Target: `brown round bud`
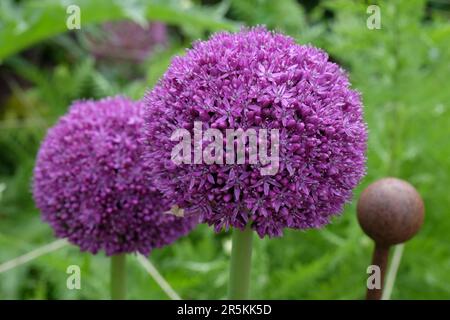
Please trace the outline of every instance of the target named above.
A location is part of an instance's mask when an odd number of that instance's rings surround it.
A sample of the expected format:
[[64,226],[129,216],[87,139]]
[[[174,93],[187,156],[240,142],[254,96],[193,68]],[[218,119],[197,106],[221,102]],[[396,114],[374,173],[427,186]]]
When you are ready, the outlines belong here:
[[369,185],[362,193],[359,199],[357,206],[358,221],[365,233],[370,237],[378,244],[388,246],[404,242],[410,239],[419,231],[424,219],[424,205],[420,195],[412,185],[405,181],[395,178],[384,178]]

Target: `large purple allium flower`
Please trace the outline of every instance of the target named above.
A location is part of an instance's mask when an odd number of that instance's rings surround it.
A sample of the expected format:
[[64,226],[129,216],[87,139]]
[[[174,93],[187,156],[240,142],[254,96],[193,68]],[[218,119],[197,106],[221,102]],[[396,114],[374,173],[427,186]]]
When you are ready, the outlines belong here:
[[[232,226],[242,229],[248,222],[260,236],[281,236],[284,228],[304,229],[320,227],[330,222],[330,217],[341,212],[345,202],[351,199],[353,189],[365,173],[366,126],[363,120],[362,105],[359,94],[351,89],[347,75],[337,64],[330,62],[326,53],[314,47],[297,45],[292,38],[258,27],[233,34],[217,33],[210,40],[196,42],[185,56],[175,58],[165,75],[153,90],[146,95],[146,137],[149,142],[146,157],[155,177],[157,187],[176,204],[185,210],[185,214],[200,214],[201,220],[215,226],[216,231]],[[192,134],[195,121],[202,121],[202,129],[215,128],[225,133],[225,129],[278,129],[280,138],[279,169],[275,175],[262,175],[258,164],[187,164],[176,165],[170,163],[172,149],[179,142],[169,139],[176,128],[185,128]]]
[[50,224],[58,237],[66,238],[84,250],[94,253],[103,249],[107,255],[132,252],[147,254],[154,248],[169,244],[189,231],[195,226],[195,220],[191,218],[184,218],[162,213],[169,209],[168,203],[156,189],[148,181],[141,156],[143,143],[139,140],[143,124],[143,103],[132,101],[122,97],[117,97],[94,101],[80,101],[73,104],[68,114],[62,117],[55,127],[50,129],[39,151],[34,172],[33,193],[37,206],[41,211],[44,220]]

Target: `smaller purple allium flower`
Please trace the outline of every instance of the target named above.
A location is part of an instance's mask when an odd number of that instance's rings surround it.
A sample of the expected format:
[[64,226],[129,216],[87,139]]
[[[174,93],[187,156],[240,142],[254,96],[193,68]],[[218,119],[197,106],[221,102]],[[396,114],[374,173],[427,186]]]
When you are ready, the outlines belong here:
[[[216,231],[233,227],[243,230],[248,224],[261,236],[281,236],[285,228],[301,229],[318,228],[328,224],[332,216],[340,214],[344,204],[351,199],[353,190],[365,173],[365,156],[367,136],[360,94],[351,89],[347,74],[335,63],[331,62],[325,52],[312,46],[299,45],[290,37],[258,27],[234,33],[217,33],[206,41],[197,41],[185,55],[174,58],[163,78],[146,96],[146,114],[147,164],[154,174],[157,187],[175,204],[184,209],[185,214],[199,214],[202,221],[214,226]],[[192,137],[196,122],[201,122],[203,131],[211,128],[220,129],[225,137],[227,130],[274,129],[279,131],[279,171],[271,176],[261,174],[259,164],[172,164],[170,155],[179,141],[170,138],[175,130],[181,128],[188,130]],[[205,141],[202,148],[209,146]]]
[[122,96],[94,101],[78,101],[72,105],[67,115],[63,116],[55,126],[49,130],[39,150],[34,171],[33,194],[37,207],[41,210],[44,221],[48,222],[58,237],[65,238],[85,251],[93,253],[103,250],[109,255],[124,253],[137,252],[147,255],[152,249],[167,245],[189,232],[196,224],[195,219],[178,217],[163,213],[170,209],[169,204],[149,181],[141,158],[142,144],[140,140],[140,133],[143,126],[143,102],[134,102]]

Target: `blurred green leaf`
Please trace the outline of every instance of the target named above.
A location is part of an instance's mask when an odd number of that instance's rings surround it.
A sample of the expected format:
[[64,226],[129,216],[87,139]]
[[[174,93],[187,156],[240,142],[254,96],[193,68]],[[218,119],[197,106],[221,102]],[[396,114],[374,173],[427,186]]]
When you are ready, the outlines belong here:
[[8,13],[12,13],[14,18],[2,15],[0,34],[0,62],[7,57],[21,50],[47,38],[67,31],[66,20],[68,16],[65,11],[69,5],[77,5],[80,9],[81,15],[81,28],[92,23],[100,23],[105,21],[125,19],[132,19],[143,24],[144,18],[181,26],[193,26],[207,30],[219,30],[223,29],[232,30],[237,29],[237,24],[223,19],[207,8],[190,7],[185,9],[180,5],[180,1],[170,1],[154,0],[150,1],[138,0],[133,1],[105,0],[98,0],[94,1],[86,0],[63,1],[55,0],[35,1],[27,1],[19,6],[12,5],[10,1],[2,5]]

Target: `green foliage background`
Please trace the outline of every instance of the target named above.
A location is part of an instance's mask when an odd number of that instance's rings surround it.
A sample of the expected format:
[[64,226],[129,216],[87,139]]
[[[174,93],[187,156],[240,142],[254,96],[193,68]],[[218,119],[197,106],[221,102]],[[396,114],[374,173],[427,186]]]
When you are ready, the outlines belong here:
[[[81,7],[82,30],[70,33],[65,33],[66,5],[63,0],[23,1],[1,0],[0,5],[0,147],[0,264],[54,240],[51,229],[41,221],[30,194],[31,175],[38,146],[45,132],[66,110],[72,99],[95,98],[122,93],[137,99],[157,82],[174,55],[180,54],[196,39],[206,39],[209,33],[218,30],[237,30],[243,25],[265,24],[270,28],[286,32],[302,44],[310,43],[326,50],[332,58],[348,70],[353,86],[362,93],[369,130],[368,174],[355,192],[355,200],[363,188],[376,179],[387,176],[397,176],[413,183],[423,196],[426,208],[426,221],[420,233],[406,245],[392,297],[396,299],[450,299],[450,192],[450,85],[450,5],[445,1],[406,0],[390,1],[315,0],[305,1],[288,0],[160,1],[91,1],[85,0],[69,1]],[[373,244],[358,227],[354,201],[346,207],[344,214],[324,229],[305,232],[289,231],[280,239],[255,239],[251,294],[253,298],[282,299],[363,299]],[[67,247],[0,274],[0,299],[104,299],[109,297],[109,260],[102,254],[95,256],[80,252],[75,246]],[[207,226],[200,226],[193,233],[170,247],[152,252],[150,259],[182,298],[221,299],[226,295],[230,241],[230,233],[215,234]],[[107,65],[95,60],[83,46],[83,33],[98,23],[126,18],[141,23],[147,19],[163,21],[170,25],[170,43],[139,66]],[[129,257],[129,299],[168,299],[134,257]],[[66,267],[72,264],[80,265],[82,274],[82,290],[66,289]],[[378,4],[381,10],[381,30],[369,30],[366,26],[368,4]]]

